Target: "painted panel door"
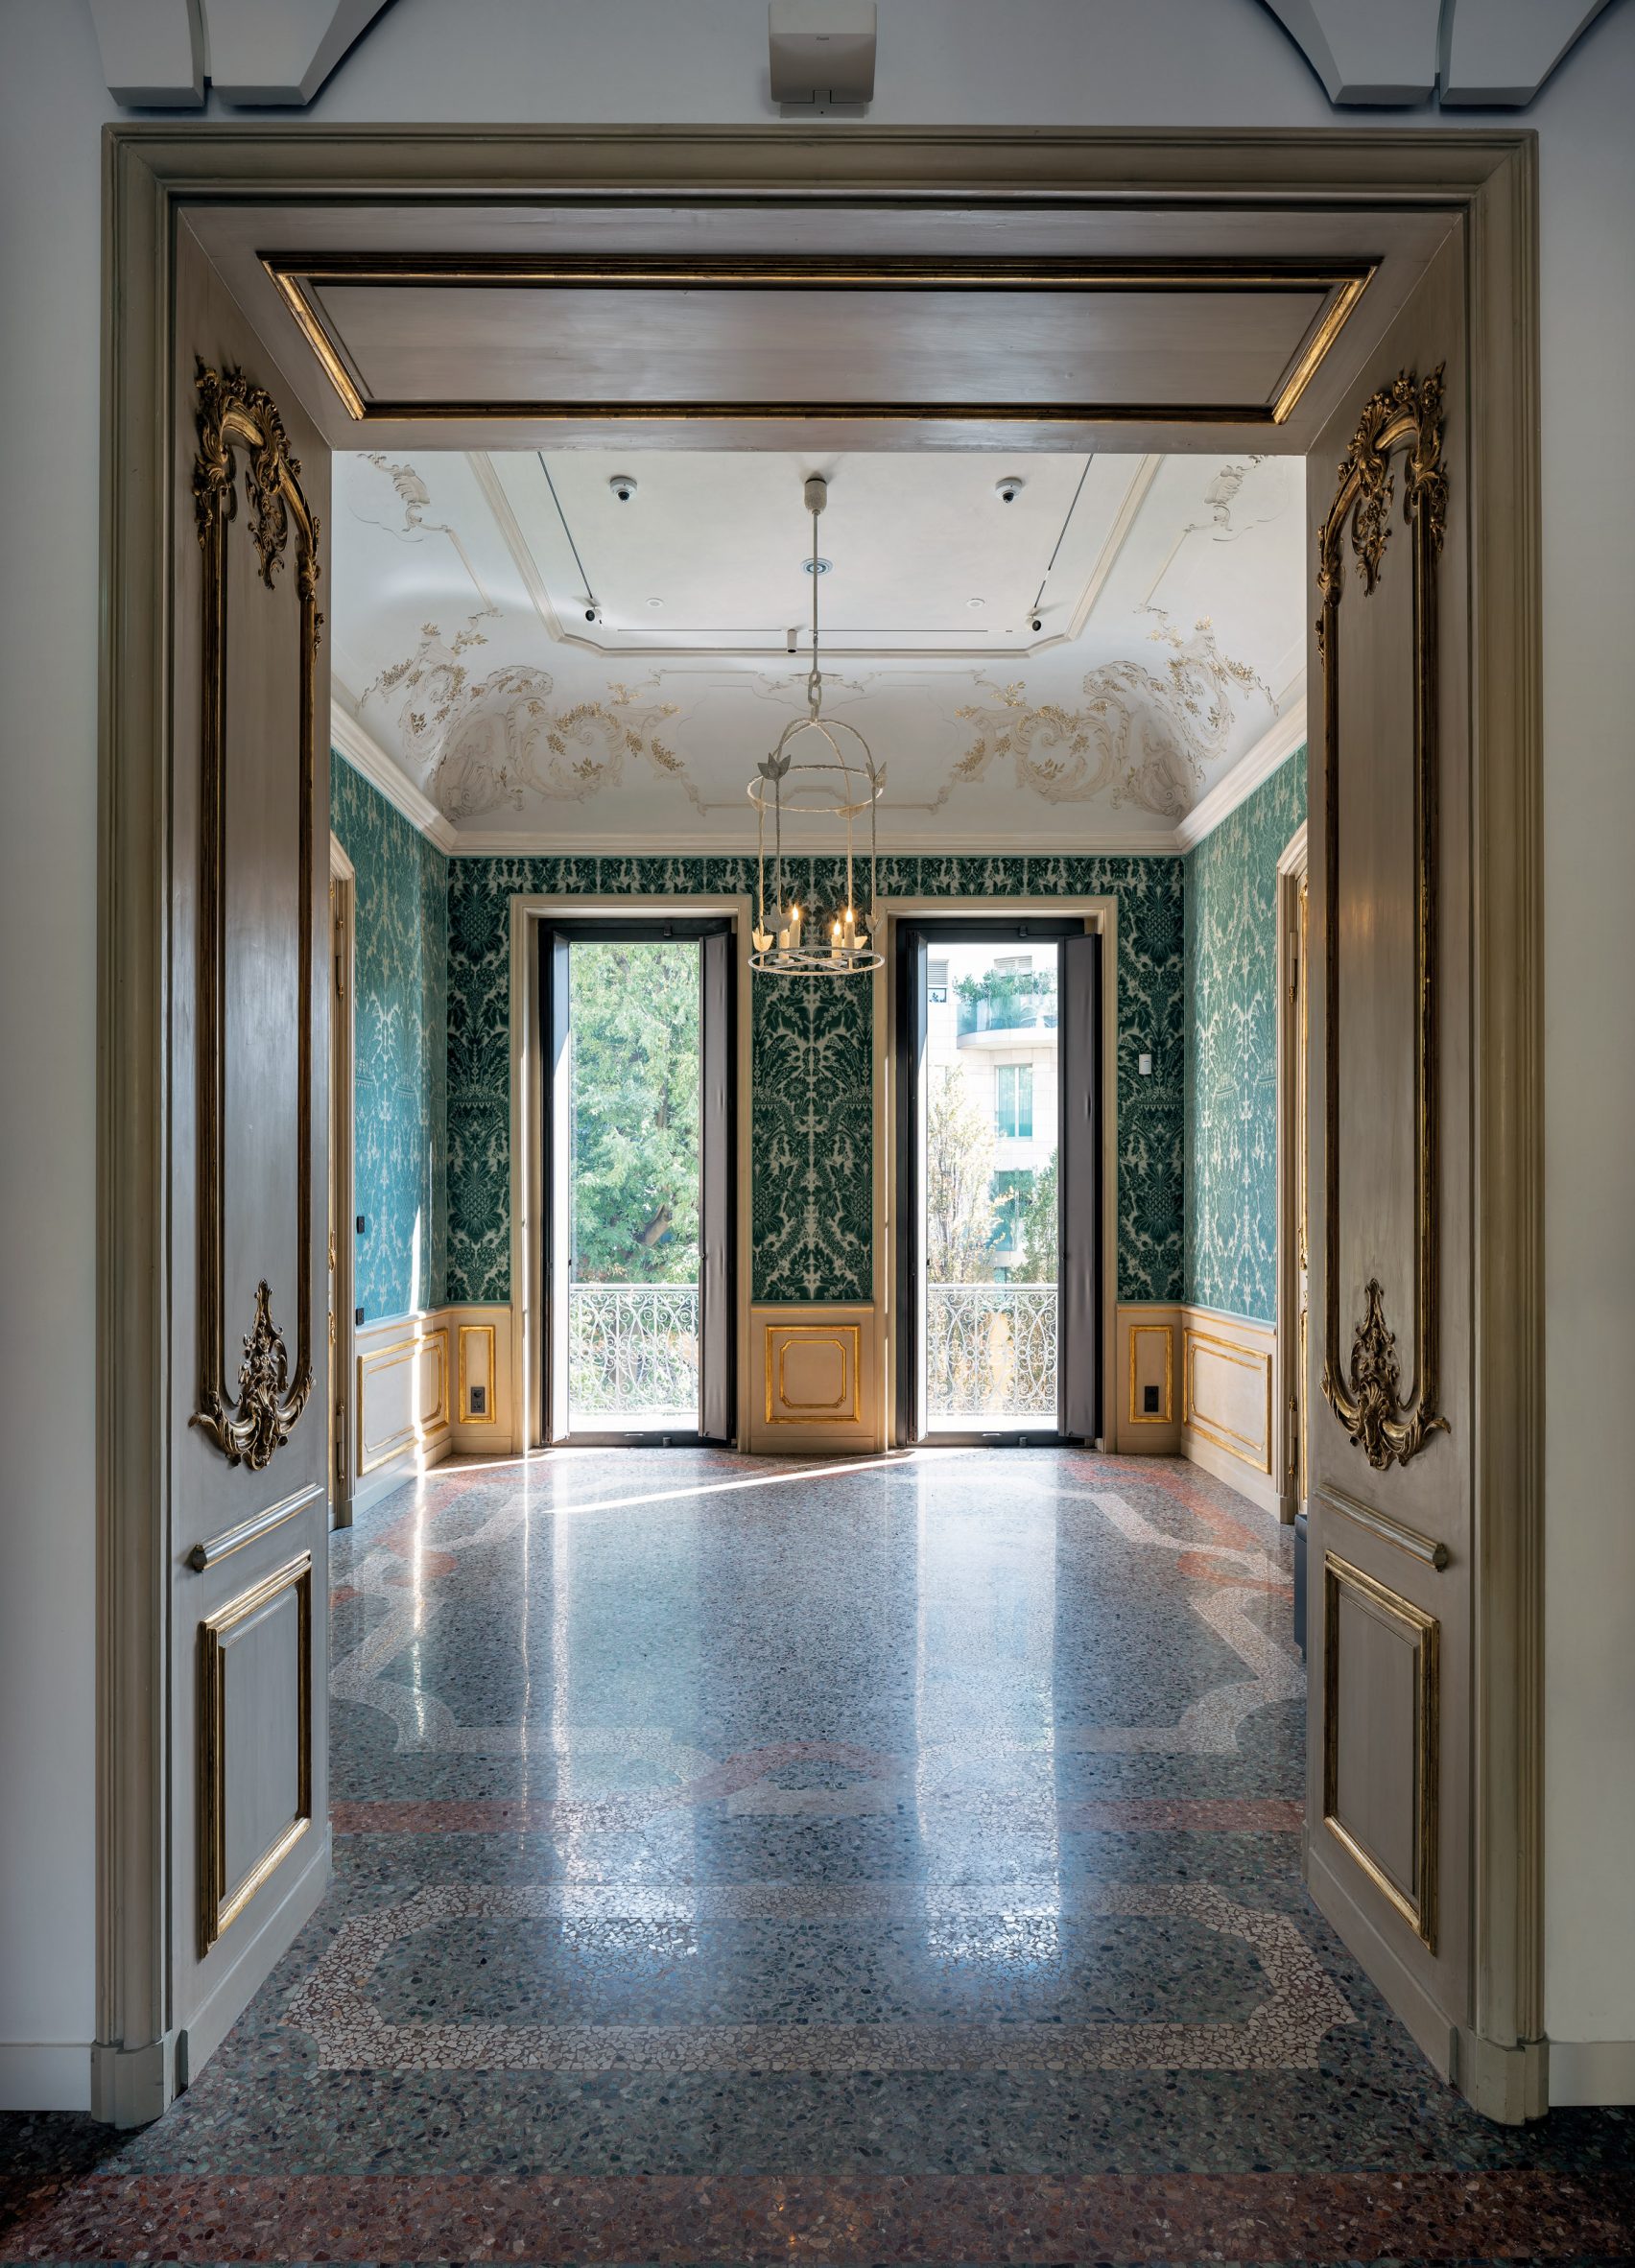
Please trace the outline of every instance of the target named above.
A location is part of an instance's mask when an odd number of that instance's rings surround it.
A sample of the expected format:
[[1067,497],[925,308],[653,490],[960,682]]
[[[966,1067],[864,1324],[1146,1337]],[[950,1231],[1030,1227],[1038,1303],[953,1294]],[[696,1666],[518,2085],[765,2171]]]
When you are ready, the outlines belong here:
[[329,454],[184,226],[178,240],[173,344],[171,960],[172,1494],[168,1950],[177,2084],[184,2085],[242,2009],[326,1886],[326,1553],[328,1524],[327,1184],[329,1035],[327,716],[330,701],[320,617]]
[[1308,461],[1314,641],[1310,870],[1310,1317],[1306,1399],[1310,1495],[1308,1876],[1315,1898],[1437,2066],[1457,2077],[1472,2011],[1469,1538],[1471,1532],[1469,970],[1468,451],[1460,245],[1450,239]]

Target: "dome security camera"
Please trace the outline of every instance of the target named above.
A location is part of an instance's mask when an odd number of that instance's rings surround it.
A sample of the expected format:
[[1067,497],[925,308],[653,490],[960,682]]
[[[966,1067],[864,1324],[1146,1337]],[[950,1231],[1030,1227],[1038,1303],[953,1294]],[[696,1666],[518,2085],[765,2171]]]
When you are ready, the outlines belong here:
[[601,610],[595,603],[585,606],[584,617],[587,623],[596,624],[601,620]]
[[617,473],[609,478],[608,486],[615,499],[621,503],[628,503],[633,498],[637,490],[637,483],[633,477],[623,473]]
[[1023,478],[1019,476],[1005,476],[995,484],[995,493],[1001,502],[1007,504],[1014,502],[1025,484]]
[[1033,616],[1031,622],[1031,628],[1035,633],[1042,630],[1043,625],[1041,617]]

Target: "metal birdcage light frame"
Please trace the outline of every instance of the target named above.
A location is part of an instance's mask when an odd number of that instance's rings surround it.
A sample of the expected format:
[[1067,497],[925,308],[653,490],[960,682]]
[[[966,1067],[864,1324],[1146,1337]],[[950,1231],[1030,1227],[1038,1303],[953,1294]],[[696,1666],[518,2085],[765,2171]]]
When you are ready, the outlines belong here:
[[[806,480],[803,496],[812,519],[812,664],[807,680],[808,714],[788,723],[771,754],[761,762],[746,791],[757,814],[757,894],[750,966],[757,971],[800,976],[848,976],[883,967],[884,957],[874,946],[878,862],[877,807],[885,783],[885,766],[875,762],[866,740],[853,725],[822,716],[818,593],[823,565],[818,554],[818,518],[826,504],[827,484],[819,475]],[[803,935],[808,916],[786,886],[782,824],[785,816],[818,817],[844,825],[846,904],[834,919],[828,938]],[[860,908],[855,880],[860,860],[856,837],[857,821],[868,815],[867,902]],[[768,916],[768,815],[771,819],[772,916]]]

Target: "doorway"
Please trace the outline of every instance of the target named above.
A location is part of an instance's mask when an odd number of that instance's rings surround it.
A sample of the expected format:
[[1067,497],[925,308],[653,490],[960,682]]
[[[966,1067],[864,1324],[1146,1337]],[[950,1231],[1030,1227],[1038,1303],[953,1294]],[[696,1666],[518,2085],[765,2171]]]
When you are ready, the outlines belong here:
[[1103,1129],[1098,1072],[1102,1059],[1102,936],[1079,921],[930,919],[896,924],[897,1436],[900,1446],[928,1441],[1053,1445],[1101,1437]]
[[[428,142],[318,129],[261,144],[180,126],[116,130],[109,146],[107,639],[102,727],[107,835],[100,1124],[107,1219],[100,1323],[103,1913],[97,2104],[105,2116],[150,2116],[202,2060],[323,1893],[328,1842],[310,1832],[251,1881],[230,1929],[201,1942],[200,1839],[233,1800],[321,1820],[326,1790],[257,1777],[267,1713],[231,1706],[206,1781],[195,1709],[200,1653],[258,1583],[321,1550],[323,1428],[315,1425],[322,1245],[310,1186],[323,1174],[324,987],[306,983],[324,929],[312,852],[323,801],[329,654],[317,631],[331,452],[370,437],[390,446],[697,437],[704,421],[724,446],[908,431],[918,448],[993,437],[1018,449],[1127,440],[1306,456],[1326,483],[1346,445],[1362,452],[1330,515],[1322,768],[1314,789],[1315,1060],[1345,1001],[1346,1094],[1313,1098],[1314,1308],[1340,1365],[1370,1359],[1371,1410],[1314,1408],[1310,1492],[1334,1633],[1315,1678],[1309,1852],[1323,1908],[1442,2067],[1507,2117],[1535,2105],[1543,2067],[1539,2033],[1539,1143],[1536,1059],[1536,154],[1526,134],[1157,136],[818,133],[434,136],[461,196],[427,219]],[[291,1757],[324,1753],[323,1596],[297,1577],[257,1640],[287,1701]],[[263,944],[220,908],[272,909],[291,994],[316,1009],[296,1064],[254,1052]],[[699,346],[665,399],[631,394],[626,343],[667,319]],[[1448,1410],[1428,1395],[1406,1434],[1390,1335],[1434,1342],[1440,1303]],[[1445,1069],[1446,1128],[1421,1112],[1415,1172],[1391,1175],[1390,1247],[1370,1278],[1381,1163],[1408,1153],[1415,1084]],[[1355,516],[1409,441],[1419,509],[1412,544]],[[1445,906],[1446,964],[1417,987],[1398,947]],[[1408,1911],[1353,1854],[1413,1849]],[[562,312],[587,290],[616,293],[620,320],[577,325]],[[249,452],[262,508],[226,519]],[[1109,365],[1096,340],[1124,308],[1137,319]],[[1067,746],[1043,768],[1055,803],[1072,789]],[[1335,824],[1341,769],[1369,792]],[[1352,917],[1387,894],[1402,914],[1382,928]],[[411,276],[428,319],[393,328]],[[1435,1169],[1463,1148],[1480,1163],[1467,1184]],[[744,353],[744,310],[767,324],[765,352]],[[227,1244],[220,1193],[247,1191]],[[1387,690],[1400,714],[1386,732],[1367,704]],[[989,856],[977,833],[931,848]],[[269,248],[306,243],[298,275]],[[1364,978],[1385,1006],[1353,1013]],[[709,241],[703,271],[673,248]],[[171,1004],[201,1001],[191,1036]],[[1376,937],[1396,959],[1359,968]]]
[[545,1438],[554,1445],[728,1443],[734,1431],[735,975],[732,922],[721,917],[695,921],[558,921],[540,924],[546,1252]]

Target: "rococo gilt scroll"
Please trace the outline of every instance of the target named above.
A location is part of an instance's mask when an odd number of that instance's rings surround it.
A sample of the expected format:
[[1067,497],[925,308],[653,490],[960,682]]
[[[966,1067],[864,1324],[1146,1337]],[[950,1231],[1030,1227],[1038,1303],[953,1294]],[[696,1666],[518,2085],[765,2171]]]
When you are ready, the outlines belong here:
[[[1340,470],[1336,495],[1319,536],[1320,614],[1316,627],[1324,679],[1325,1223],[1326,1317],[1322,1391],[1348,1436],[1378,1471],[1410,1461],[1448,1421],[1436,1412],[1439,1307],[1437,1241],[1438,1114],[1436,921],[1438,721],[1436,569],[1447,525],[1447,476],[1442,461],[1442,366],[1421,382],[1405,372],[1367,402]],[[1402,458],[1404,517],[1411,532],[1416,1029],[1413,1061],[1415,1121],[1413,1377],[1405,1393],[1385,1288],[1375,1277],[1363,1287],[1363,1311],[1344,1367],[1340,1353],[1339,1006],[1339,621],[1347,534],[1365,596],[1377,589],[1388,541],[1394,490],[1392,460]]]
[[[199,445],[193,479],[198,535],[203,553],[201,760],[200,824],[200,938],[198,990],[198,1406],[193,1420],[235,1465],[264,1468],[297,1422],[313,1388],[312,1307],[315,687],[320,616],[317,609],[319,527],[306,503],[279,413],[269,394],[237,373],[223,374],[201,366],[197,378]],[[265,1279],[259,1284],[233,1394],[227,1392],[224,1305],[225,958],[225,955],[227,602],[226,544],[237,508],[235,455],[243,454],[245,501],[262,582],[272,589],[294,529],[299,646],[298,1055],[296,1196],[296,1352],[293,1370]]]

